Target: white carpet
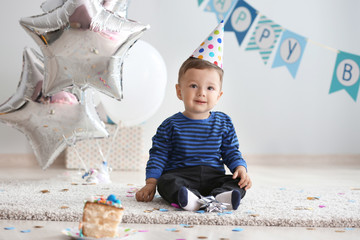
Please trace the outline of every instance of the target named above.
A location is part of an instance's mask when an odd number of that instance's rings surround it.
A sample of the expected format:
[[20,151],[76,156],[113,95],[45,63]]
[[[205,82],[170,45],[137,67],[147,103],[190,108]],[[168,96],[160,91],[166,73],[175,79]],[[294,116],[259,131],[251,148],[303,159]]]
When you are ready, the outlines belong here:
[[[194,225],[198,224],[217,225],[266,226],[290,226],[313,227],[360,227],[360,192],[359,188],[339,187],[334,188],[328,187],[306,189],[298,188],[284,188],[277,186],[270,188],[255,186],[250,190],[242,201],[239,209],[229,214],[220,215],[216,213],[200,213],[180,211],[172,207],[159,197],[148,203],[139,203],[132,197],[127,196],[134,186],[114,183],[110,185],[74,185],[64,178],[54,177],[54,179],[37,181],[31,180],[1,180],[0,187],[0,219],[23,220],[78,221],[82,217],[83,200],[87,197],[93,195],[104,195],[115,194],[119,196],[125,209],[123,223],[186,224]],[[169,211],[161,211],[155,209],[166,209]],[[314,200],[309,200],[308,198],[313,196]],[[42,190],[50,191],[43,194]]]

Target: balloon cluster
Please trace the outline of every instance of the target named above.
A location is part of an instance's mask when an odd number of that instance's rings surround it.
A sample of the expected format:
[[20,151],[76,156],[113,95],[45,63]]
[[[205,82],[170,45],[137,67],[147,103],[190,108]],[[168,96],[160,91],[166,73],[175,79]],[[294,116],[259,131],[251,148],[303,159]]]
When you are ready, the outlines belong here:
[[83,139],[108,137],[108,133],[98,115],[93,100],[93,88],[119,101],[123,98],[122,83],[123,61],[129,49],[150,26],[126,19],[127,0],[49,0],[41,5],[44,14],[35,16],[22,18],[19,23],[41,48],[42,56],[33,49],[25,48],[23,54],[23,65],[21,77],[16,93],[0,106],[0,120],[24,133],[28,139],[40,166],[44,169],[50,166],[57,157],[66,147],[70,146]]

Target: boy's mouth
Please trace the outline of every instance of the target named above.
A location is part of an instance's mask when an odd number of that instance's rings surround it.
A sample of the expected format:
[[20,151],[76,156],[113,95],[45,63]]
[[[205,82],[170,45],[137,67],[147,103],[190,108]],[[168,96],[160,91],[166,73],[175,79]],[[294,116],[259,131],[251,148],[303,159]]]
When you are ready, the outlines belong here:
[[194,101],[198,104],[205,104],[207,102],[205,101],[200,100],[196,100]]

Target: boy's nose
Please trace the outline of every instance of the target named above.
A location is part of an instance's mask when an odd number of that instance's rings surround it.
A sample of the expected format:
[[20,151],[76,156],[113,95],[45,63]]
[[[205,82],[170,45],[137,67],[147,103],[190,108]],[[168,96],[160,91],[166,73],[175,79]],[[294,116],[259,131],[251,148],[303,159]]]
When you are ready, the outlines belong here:
[[199,88],[198,93],[199,96],[205,96],[205,91],[203,89]]

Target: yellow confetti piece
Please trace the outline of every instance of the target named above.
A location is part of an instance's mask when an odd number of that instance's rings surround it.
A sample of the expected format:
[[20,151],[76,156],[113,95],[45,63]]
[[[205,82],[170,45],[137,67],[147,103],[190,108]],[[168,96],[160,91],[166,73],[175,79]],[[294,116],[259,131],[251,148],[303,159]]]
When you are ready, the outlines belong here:
[[48,190],[41,190],[40,192],[44,194],[46,193],[50,193],[50,191]]
[[60,209],[68,209],[70,207],[66,206],[61,206]]
[[43,228],[45,226],[34,226],[34,228]]
[[250,216],[254,217],[258,217],[260,215],[258,214],[250,214]]
[[335,230],[335,232],[344,233],[346,231],[342,230]]
[[308,200],[319,200],[319,198],[317,197],[307,197]]
[[309,230],[315,230],[315,228],[309,228],[311,227],[305,229]]
[[69,189],[62,189],[61,192],[65,192],[69,191]]
[[209,237],[203,236],[199,236],[196,238],[201,239],[207,239]]

